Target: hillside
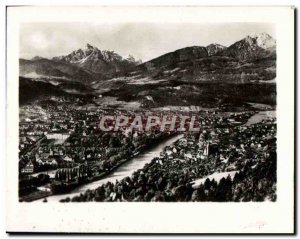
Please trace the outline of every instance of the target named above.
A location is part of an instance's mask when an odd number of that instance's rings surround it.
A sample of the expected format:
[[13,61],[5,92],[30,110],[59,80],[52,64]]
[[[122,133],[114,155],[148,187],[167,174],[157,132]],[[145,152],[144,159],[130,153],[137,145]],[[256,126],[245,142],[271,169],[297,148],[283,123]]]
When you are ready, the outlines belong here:
[[62,62],[58,62],[51,60],[43,58],[36,58],[35,56],[35,60],[31,60],[19,59],[19,72],[20,76],[28,77],[33,78],[47,78],[62,79],[81,82],[87,84],[95,80],[103,79],[103,76],[100,74],[96,74],[92,72],[85,70],[81,68],[68,63]]
[[211,107],[224,104],[229,102],[234,105],[243,105],[243,102],[250,102],[263,103],[276,105],[276,84],[274,81],[276,77],[276,51],[275,40],[263,34],[253,37],[248,36],[228,47],[224,47],[217,44],[212,44],[206,47],[189,47],[177,50],[163,55],[142,64],[138,66],[133,70],[124,74],[117,75],[113,78],[100,85],[93,85],[96,91],[103,93],[107,96],[112,96],[125,101],[136,101],[140,102],[142,107],[155,107],[169,105],[179,106],[199,105],[207,107]]
[[207,46],[206,45],[206,49],[208,53],[208,56],[211,56],[216,55],[221,52],[225,50],[228,47],[223,46],[219,44],[211,44]]
[[37,100],[44,100],[53,96],[59,97],[63,97],[67,99],[75,98],[84,98],[89,97],[93,95],[93,90],[90,88],[79,82],[68,82],[64,81],[58,84],[57,83],[53,84],[46,79],[32,79],[23,77],[19,77],[19,104],[22,105],[27,104],[33,102]]
[[265,33],[260,33],[262,34],[251,35],[253,36],[248,36],[245,38],[233,44],[223,51],[221,54],[227,56],[236,58],[243,61],[248,61],[260,59],[270,57],[276,57],[276,41],[269,35]]

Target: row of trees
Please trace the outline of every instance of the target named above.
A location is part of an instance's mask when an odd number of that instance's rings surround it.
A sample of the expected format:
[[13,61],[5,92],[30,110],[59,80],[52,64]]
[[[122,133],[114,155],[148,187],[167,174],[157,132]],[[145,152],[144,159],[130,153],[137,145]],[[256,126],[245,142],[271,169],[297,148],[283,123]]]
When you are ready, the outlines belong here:
[[199,188],[194,191],[191,200],[194,201],[217,201],[221,202],[236,201],[263,201],[267,200],[274,201],[276,200],[276,153],[272,153],[268,161],[264,162],[259,162],[254,168],[251,162],[247,163],[243,170],[237,173],[232,181],[230,176],[226,178],[222,178],[218,183],[214,180],[207,179],[204,184],[201,184]]

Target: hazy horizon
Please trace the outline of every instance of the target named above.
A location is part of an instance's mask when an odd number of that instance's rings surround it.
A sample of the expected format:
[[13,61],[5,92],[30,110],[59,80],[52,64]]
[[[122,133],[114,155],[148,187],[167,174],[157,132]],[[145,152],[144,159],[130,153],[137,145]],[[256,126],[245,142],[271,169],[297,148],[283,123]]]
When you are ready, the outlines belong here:
[[169,52],[182,48],[190,46],[206,46],[213,43],[228,46],[240,40],[248,35],[256,34],[264,32],[275,38],[275,30],[273,24],[261,23],[209,23],[205,24],[185,23],[176,24],[168,23],[163,24],[151,23],[123,23],[117,24],[83,23],[25,23],[20,26],[20,58],[30,59],[36,56],[51,58],[55,56],[66,55],[80,48],[85,48],[86,44],[88,43],[102,50],[112,50],[124,57],[131,55],[144,62]]

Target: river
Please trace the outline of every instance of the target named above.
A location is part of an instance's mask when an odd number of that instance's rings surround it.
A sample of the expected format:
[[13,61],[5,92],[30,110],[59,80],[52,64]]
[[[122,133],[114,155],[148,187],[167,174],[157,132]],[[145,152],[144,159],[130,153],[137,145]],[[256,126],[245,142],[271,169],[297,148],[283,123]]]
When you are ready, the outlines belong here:
[[[102,179],[80,186],[73,190],[71,193],[55,195],[47,197],[47,202],[54,201],[58,201],[67,197],[71,198],[79,194],[84,192],[89,189],[93,190],[104,184],[108,182],[113,182],[113,183],[117,180],[119,181],[128,176],[131,176],[133,172],[144,167],[145,164],[150,162],[154,157],[158,157],[165,147],[172,144],[178,140],[178,139],[183,137],[183,135],[176,135],[172,137],[164,140],[155,146],[149,149],[135,157],[134,157],[127,162],[118,167],[114,172],[112,172]],[[276,111],[260,111],[249,118],[245,125],[251,125],[260,122],[264,119],[276,117]],[[45,199],[40,199],[38,201],[42,201]]]
[[276,118],[276,111],[259,111],[259,112],[250,117],[246,123],[243,125],[247,126],[261,122],[263,120],[265,120],[269,118]]
[[[170,138],[164,140],[155,146],[149,149],[126,162],[120,166],[113,172],[109,174],[104,178],[84,185],[80,186],[75,189],[70,193],[64,194],[54,195],[47,197],[47,202],[54,201],[58,201],[67,197],[71,198],[81,193],[83,193],[88,189],[92,190],[97,188],[103,184],[110,182],[114,183],[117,179],[119,181],[128,176],[131,176],[133,172],[144,167],[145,164],[151,162],[152,158],[158,157],[165,147],[171,145],[179,139],[183,137],[182,133],[181,135],[176,135]],[[45,199],[40,199],[38,201],[42,201]]]

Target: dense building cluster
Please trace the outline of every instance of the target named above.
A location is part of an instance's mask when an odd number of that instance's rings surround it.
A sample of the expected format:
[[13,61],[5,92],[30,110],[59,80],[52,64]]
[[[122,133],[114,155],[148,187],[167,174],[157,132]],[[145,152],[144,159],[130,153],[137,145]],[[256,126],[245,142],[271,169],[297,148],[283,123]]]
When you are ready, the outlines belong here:
[[[27,105],[20,109],[19,178],[19,188],[20,200],[30,201],[58,193],[66,193],[78,186],[103,178],[122,164],[130,160],[150,147],[178,133],[167,127],[165,131],[161,131],[160,125],[155,126],[149,131],[130,130],[125,126],[113,132],[102,132],[98,126],[101,118],[105,115],[119,115],[126,114],[130,119],[139,114],[146,125],[148,115],[155,115],[161,118],[166,116],[169,120],[175,115],[179,118],[185,116],[197,116],[197,124],[200,128],[200,132],[185,132],[182,138],[171,145],[166,146],[159,156],[143,167],[135,171],[132,176],[124,178],[120,181],[107,183],[95,190],[89,190],[84,193],[73,198],[68,198],[61,201],[247,201],[276,200],[276,124],[275,119],[266,119],[254,124],[248,124],[249,118],[258,113],[253,111],[227,112],[221,109],[208,111],[204,110],[185,112],[170,109],[166,112],[162,111],[121,111],[113,109],[89,109],[81,107],[73,107],[72,102],[61,104],[52,103],[47,101],[40,106]],[[108,121],[106,126],[110,126]]]
[[[76,186],[82,183],[76,175],[69,178],[58,177],[59,172],[68,172],[81,166],[85,165],[90,173],[86,177],[82,182],[87,182],[98,178],[105,175],[121,164],[138,154],[158,141],[162,139],[170,136],[171,132],[161,132],[155,128],[148,132],[129,131],[125,128],[115,132],[109,133],[99,130],[98,124],[102,115],[110,114],[110,110],[102,110],[88,111],[85,109],[74,109],[66,105],[47,105],[43,108],[35,106],[31,107],[29,106],[24,110],[27,114],[22,115],[20,123],[19,163],[20,181],[19,190],[21,195],[35,191],[40,184],[37,178],[32,179],[34,173],[48,174],[48,171],[55,172],[50,182],[57,181],[64,184],[71,183]],[[46,187],[49,191],[51,187],[49,183]],[[136,112],[128,112],[133,115]]]
[[[187,134],[171,146],[166,147],[159,157],[154,159],[143,168],[136,171],[133,175],[115,183],[110,182],[101,186],[95,190],[90,190],[71,199],[67,197],[64,202],[72,201],[76,202],[89,201],[253,201],[276,200],[276,125],[273,119],[248,126],[226,127],[203,130],[200,134]],[[218,178],[218,174],[228,176]],[[197,185],[199,178],[202,183]],[[208,176],[215,175],[212,179]]]

